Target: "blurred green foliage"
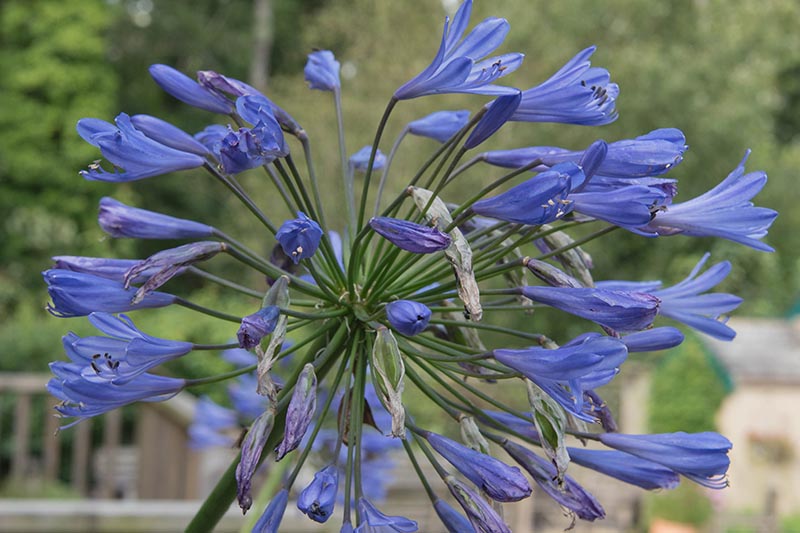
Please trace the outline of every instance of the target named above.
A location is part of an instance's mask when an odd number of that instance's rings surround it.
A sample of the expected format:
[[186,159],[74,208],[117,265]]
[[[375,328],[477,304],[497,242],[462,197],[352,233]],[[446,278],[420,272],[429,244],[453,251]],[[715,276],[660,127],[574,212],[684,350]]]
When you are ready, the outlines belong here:
[[724,370],[695,335],[689,335],[680,346],[663,354],[654,368],[648,410],[649,419],[648,430],[654,433],[666,433],[678,431],[692,432],[715,431],[715,416],[719,406],[729,390],[730,382]]

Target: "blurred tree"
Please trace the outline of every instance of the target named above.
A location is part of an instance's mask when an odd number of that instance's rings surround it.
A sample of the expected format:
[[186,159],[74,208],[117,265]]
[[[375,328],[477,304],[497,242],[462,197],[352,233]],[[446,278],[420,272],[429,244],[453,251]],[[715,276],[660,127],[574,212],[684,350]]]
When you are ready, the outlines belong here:
[[115,73],[107,62],[105,36],[111,20],[102,0],[74,0],[30,2],[25,0],[9,0],[0,5],[0,67],[4,75],[0,78],[0,185],[0,210],[3,214],[0,230],[0,261],[3,265],[0,269],[0,309],[6,309],[22,298],[31,287],[41,284],[39,271],[47,265],[47,256],[77,250],[87,254],[97,247],[86,232],[97,199],[109,188],[84,182],[76,172],[97,156],[96,151],[77,136],[74,129],[77,119],[87,116],[109,116],[114,108],[117,83]]

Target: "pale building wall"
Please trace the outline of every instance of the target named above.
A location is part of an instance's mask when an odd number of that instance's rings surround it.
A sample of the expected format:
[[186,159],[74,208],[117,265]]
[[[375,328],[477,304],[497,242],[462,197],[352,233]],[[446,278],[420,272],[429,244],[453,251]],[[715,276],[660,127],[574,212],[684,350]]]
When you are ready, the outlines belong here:
[[723,508],[735,511],[747,511],[764,512],[769,492],[774,491],[776,508],[779,515],[795,514],[800,513],[800,417],[797,412],[800,401],[800,385],[779,384],[739,383],[731,394],[724,401],[717,415],[718,430],[732,441],[733,447],[730,453],[731,465],[729,470],[730,488],[714,493],[714,500],[719,500]]

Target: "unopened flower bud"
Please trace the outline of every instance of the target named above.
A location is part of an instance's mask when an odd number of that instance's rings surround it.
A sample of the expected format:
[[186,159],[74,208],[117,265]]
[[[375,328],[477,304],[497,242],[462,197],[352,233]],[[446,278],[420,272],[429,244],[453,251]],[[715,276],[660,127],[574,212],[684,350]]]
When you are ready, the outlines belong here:
[[311,89],[326,91],[334,91],[340,87],[340,81],[339,76],[340,64],[335,58],[334,54],[328,50],[318,50],[309,54],[307,60],[304,70],[305,79],[308,83]]
[[297,211],[298,218],[285,221],[276,234],[276,238],[280,244],[285,254],[290,257],[295,264],[298,264],[300,260],[312,257],[318,248],[323,233],[321,228],[316,222],[309,218],[302,212]]
[[421,225],[405,220],[383,217],[375,217],[369,220],[370,227],[393,244],[404,250],[414,253],[432,253],[444,250],[450,246],[451,240],[450,236],[435,228]]
[[275,420],[275,407],[271,404],[252,424],[242,444],[240,461],[236,468],[237,496],[240,507],[245,512],[252,506],[251,481],[260,460],[266,442],[273,428]]
[[311,423],[316,407],[317,378],[312,364],[307,363],[298,378],[287,410],[284,437],[276,451],[276,461],[280,460],[289,452],[297,448]]
[[427,326],[431,316],[431,311],[427,306],[421,303],[409,300],[398,300],[387,304],[386,309],[387,318],[392,327],[401,334],[408,336],[414,336],[424,331]]
[[405,409],[402,403],[402,394],[404,387],[404,378],[405,370],[402,355],[398,347],[396,340],[390,330],[381,326],[377,331],[377,335],[374,343],[371,362],[371,374],[376,391],[382,403],[392,417],[392,425],[391,434],[395,437],[405,438]]

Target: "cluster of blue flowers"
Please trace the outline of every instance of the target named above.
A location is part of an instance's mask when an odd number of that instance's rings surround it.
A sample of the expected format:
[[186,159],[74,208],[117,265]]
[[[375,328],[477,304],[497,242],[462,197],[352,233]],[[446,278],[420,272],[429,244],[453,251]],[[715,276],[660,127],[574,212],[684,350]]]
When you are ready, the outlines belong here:
[[[248,84],[212,71],[198,72],[196,81],[165,65],[152,65],[149,73],[162,89],[185,104],[227,117],[229,125],[213,124],[193,136],[153,116],[119,114],[114,124],[89,117],[78,122],[78,134],[100,150],[108,164],[97,162],[81,173],[84,179],[122,183],[200,167],[227,188],[262,225],[269,253],[253,250],[211,225],[128,206],[112,198],[101,199],[98,222],[111,237],[190,241],[140,260],[60,256],[44,275],[55,317],[86,316],[101,334],[83,338],[69,332],[62,341],[70,362],[53,362],[49,391],[62,402],[56,409],[69,425],[136,401],[163,401],[188,388],[229,379],[232,410],[201,398],[191,433],[197,445],[232,444],[240,428],[247,427],[235,469],[236,495],[227,489],[234,481],[225,477],[189,526],[190,532],[210,528],[236,497],[243,510],[250,509],[256,469],[275,450],[274,460],[292,462],[254,530],[276,532],[291,496],[310,519],[322,523],[339,514],[342,532],[418,531],[411,518],[384,515],[374,504],[386,488],[372,477],[386,466],[385,451],[403,449],[448,532],[508,532],[498,504],[529,498],[533,481],[575,517],[589,521],[604,517],[603,505],[566,472],[571,462],[648,490],[675,488],[682,476],[709,488],[725,487],[731,442],[716,433],[643,435],[621,434],[598,389],[613,380],[630,353],[669,349],[684,341],[680,329],[658,324],[662,316],[722,340],[736,336],[724,319],[742,302],[737,296],[712,291],[732,269],[726,260],[703,270],[707,256],[678,284],[664,289],[658,281],[593,280],[591,257],[580,246],[620,228],[650,238],[678,235],[720,237],[763,251],[773,250],[762,241],[777,213],[750,202],[766,183],[764,172],[744,172],[747,155],[721,183],[697,198],[675,204],[676,179],[663,176],[680,163],[687,146],[679,129],[659,129],[632,139],[595,142],[581,150],[544,146],[479,153],[459,166],[463,158],[510,121],[600,126],[616,120],[618,88],[605,69],[591,66],[592,47],[581,51],[545,82],[526,90],[496,84],[523,64],[522,53],[492,56],[510,29],[507,20],[489,17],[467,32],[472,4],[466,0],[444,27],[441,44],[431,64],[393,93],[372,143],[347,158],[340,126],[342,196],[329,210],[343,207],[341,220],[326,220],[307,133],[292,116]],[[230,322],[230,343],[202,344],[153,337],[139,330],[126,312],[176,305]],[[443,93],[472,93],[495,98],[475,111],[440,111],[406,125],[386,157],[378,148],[392,109],[402,101]],[[518,330],[493,320],[498,311],[524,313],[537,306],[549,306],[584,319],[588,332],[560,345],[543,334]],[[248,316],[234,316],[160,290],[176,276],[195,276],[257,302]],[[404,136],[426,137],[439,144],[398,196],[384,202],[384,184]],[[158,373],[157,366],[200,350],[219,351],[236,361],[239,369],[221,376],[185,380]],[[276,224],[248,194],[235,175],[253,169],[266,173],[295,218]],[[416,426],[413,404],[403,403],[406,385],[423,394],[460,428],[461,442]],[[341,121],[339,64],[330,50],[310,53],[304,73],[311,89],[331,93]],[[446,203],[446,190],[468,167],[485,163],[508,171],[459,204]],[[225,253],[268,280],[261,288],[222,278],[197,265]],[[300,470],[325,457],[308,486],[295,485]],[[518,398],[507,403],[486,390],[502,381]],[[575,241],[564,230],[582,224],[597,231]],[[480,337],[487,330],[508,343],[488,349]],[[604,450],[568,445],[572,438],[596,441]],[[429,463],[441,481],[428,479],[420,462]],[[461,513],[442,497],[449,490]],[[345,223],[340,235],[330,223]],[[293,158],[302,151],[304,166]]]

